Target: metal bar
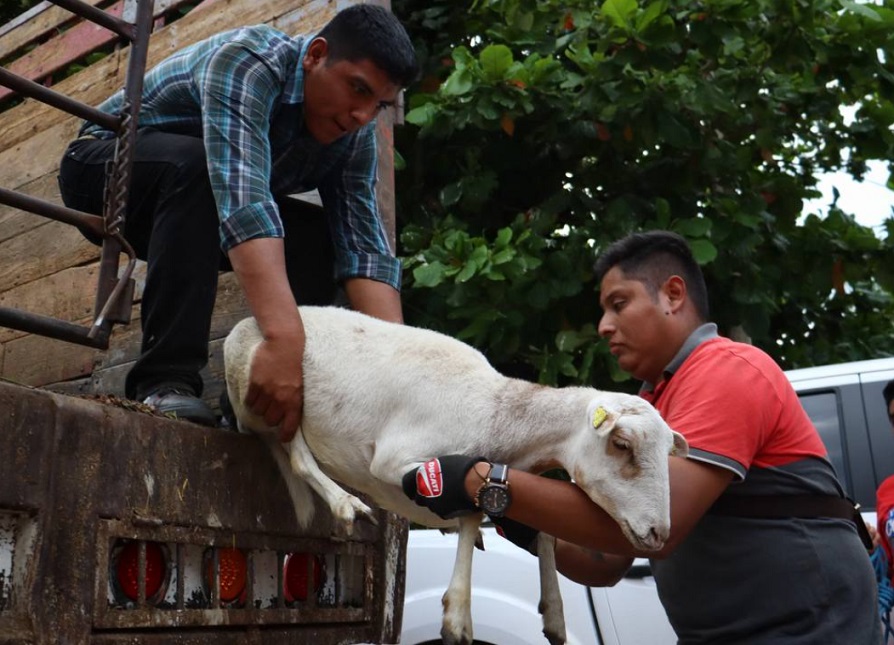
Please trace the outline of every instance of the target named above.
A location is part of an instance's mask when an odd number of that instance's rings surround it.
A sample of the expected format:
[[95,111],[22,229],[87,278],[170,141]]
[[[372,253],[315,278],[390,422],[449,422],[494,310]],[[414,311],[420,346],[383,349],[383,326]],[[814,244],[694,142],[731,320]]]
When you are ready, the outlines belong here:
[[88,229],[98,236],[103,236],[103,221],[101,217],[85,213],[15,191],[0,188],[0,202],[23,210],[65,223]]
[[134,25],[115,17],[100,9],[79,0],[49,0],[53,3],[69,11],[101,26],[131,41],[136,40]]
[[122,248],[126,248],[133,263],[134,255],[129,246],[123,247],[120,233],[125,220],[128,195],[132,177],[133,159],[137,129],[137,116],[140,110],[144,75],[147,59],[153,15],[153,0],[140,0],[136,10],[134,40],[129,52],[124,91],[124,104],[117,133],[118,139],[111,173],[107,180],[103,217],[106,234],[102,249],[96,301],[94,312],[94,328],[107,324],[106,314],[115,306],[114,300],[123,293],[118,275],[118,261]]
[[138,570],[137,574],[138,586],[137,606],[142,608],[146,606],[146,590],[147,568],[147,542],[141,539],[138,543]]
[[40,335],[64,341],[88,346],[99,349],[108,349],[109,333],[87,337],[91,329],[49,317],[5,307],[0,307],[0,326]]
[[13,90],[22,95],[27,96],[104,127],[109,130],[115,131],[119,129],[121,120],[118,116],[102,112],[94,108],[78,102],[66,96],[32,81],[17,75],[4,68],[0,67],[0,84]]

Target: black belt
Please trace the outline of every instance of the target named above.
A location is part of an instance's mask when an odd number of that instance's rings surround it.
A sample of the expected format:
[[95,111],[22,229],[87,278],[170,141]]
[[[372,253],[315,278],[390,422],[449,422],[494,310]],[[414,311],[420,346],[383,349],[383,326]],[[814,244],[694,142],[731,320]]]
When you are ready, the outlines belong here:
[[833,518],[845,519],[853,522],[867,550],[872,550],[872,539],[860,514],[860,505],[846,498],[827,495],[756,495],[752,496],[740,495],[724,495],[717,499],[707,512],[715,515],[759,519],[785,519],[798,518],[802,519]]

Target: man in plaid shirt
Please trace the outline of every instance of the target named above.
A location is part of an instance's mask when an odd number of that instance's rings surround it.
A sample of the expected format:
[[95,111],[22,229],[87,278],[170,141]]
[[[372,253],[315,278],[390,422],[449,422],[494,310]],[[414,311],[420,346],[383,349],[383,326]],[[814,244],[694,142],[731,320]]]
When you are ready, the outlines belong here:
[[[400,91],[418,77],[418,65],[410,38],[392,13],[374,5],[354,5],[340,12],[316,36],[292,38],[267,26],[245,27],[218,34],[174,54],[146,73],[124,236],[148,266],[141,313],[143,337],[141,355],[126,378],[126,395],[168,413],[208,425],[217,423],[212,411],[200,398],[203,386],[199,372],[207,363],[210,326],[219,269],[234,270],[265,338],[253,360],[247,405],[290,440],[301,419],[304,331],[297,304],[330,304],[340,283],[353,309],[401,323],[400,265],[391,249],[375,202],[376,144],[374,119],[381,109],[394,105]],[[114,156],[115,134],[87,121],[62,158],[59,184],[67,206],[96,214],[102,213],[106,163]],[[324,206],[321,219],[287,203],[282,196],[317,189]],[[124,97],[121,91],[98,106],[105,112],[120,113]]]

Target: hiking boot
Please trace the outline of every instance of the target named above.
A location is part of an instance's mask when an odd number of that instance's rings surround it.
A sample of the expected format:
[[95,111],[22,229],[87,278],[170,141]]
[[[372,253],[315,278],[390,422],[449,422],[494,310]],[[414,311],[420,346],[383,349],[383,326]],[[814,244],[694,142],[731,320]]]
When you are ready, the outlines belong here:
[[203,425],[213,427],[217,425],[217,419],[210,407],[202,400],[196,396],[187,387],[168,384],[162,384],[143,399],[143,403],[153,408],[156,412]]

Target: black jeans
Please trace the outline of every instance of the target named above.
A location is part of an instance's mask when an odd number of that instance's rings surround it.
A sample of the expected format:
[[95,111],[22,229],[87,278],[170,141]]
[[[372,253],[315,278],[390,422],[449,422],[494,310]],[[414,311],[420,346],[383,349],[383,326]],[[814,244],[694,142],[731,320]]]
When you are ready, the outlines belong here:
[[[124,235],[139,257],[147,262],[147,277],[141,305],[142,346],[140,356],[126,378],[125,395],[140,400],[160,383],[171,382],[184,385],[200,396],[204,385],[199,373],[208,362],[208,344],[219,271],[233,269],[220,248],[218,213],[208,177],[203,140],[195,137],[168,133],[146,128],[138,132],[124,231]],[[299,304],[332,304],[336,292],[331,234],[322,211],[292,199],[278,199],[285,232],[286,269],[293,292]],[[71,142],[61,162],[59,180],[63,201],[67,206],[90,213],[102,214],[106,162],[114,157],[115,140],[82,139]]]

